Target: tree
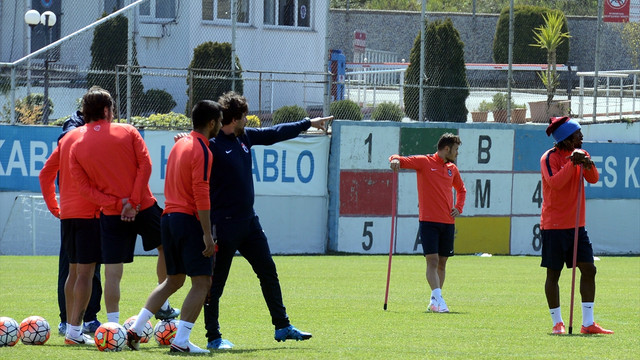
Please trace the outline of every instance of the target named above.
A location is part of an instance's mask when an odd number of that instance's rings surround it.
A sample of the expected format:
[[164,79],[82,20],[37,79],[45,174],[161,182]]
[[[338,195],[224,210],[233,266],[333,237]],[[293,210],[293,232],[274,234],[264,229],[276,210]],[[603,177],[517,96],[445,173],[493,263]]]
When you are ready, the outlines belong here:
[[630,55],[631,53],[632,63],[635,69],[640,69],[640,23],[636,22],[629,22],[625,23],[621,31],[623,40],[627,45]]
[[[211,99],[216,100],[224,93],[232,90],[231,43],[221,43],[208,41],[199,45],[194,50],[193,57],[189,67],[193,73],[193,95],[192,104],[196,104],[199,100],[206,99]],[[235,62],[235,86],[234,91],[239,94],[243,94],[242,68],[238,57],[236,55]],[[191,109],[187,109],[188,115]],[[187,82],[189,86],[189,78]]]
[[[561,25],[559,30],[563,33],[568,33],[568,28],[567,21],[564,15],[560,11],[547,8],[530,6],[516,6],[514,9],[514,25],[513,64],[547,64],[547,53],[545,49],[532,47],[531,44],[536,42],[534,30],[545,25],[545,17],[550,13],[555,13],[561,16]],[[496,31],[493,44],[493,58],[495,63],[508,63],[509,29],[509,8],[505,7],[500,14],[496,27]],[[569,42],[565,41],[556,48],[557,63],[565,64],[569,57]]]
[[[89,86],[97,85],[109,91],[115,99],[118,95],[116,88],[116,77],[114,73],[117,65],[127,65],[128,39],[128,20],[124,15],[120,15],[97,26],[94,30],[93,37],[93,41],[91,45],[91,54],[92,58],[90,66],[90,70],[109,73],[104,73],[90,72],[87,76],[87,81]],[[140,106],[136,100],[143,99],[144,91],[142,81],[142,77],[139,73],[138,62],[136,56],[136,47],[134,42],[133,53],[131,84],[132,111],[134,115],[138,114]],[[117,70],[121,72],[118,80],[121,109],[117,109],[122,115],[126,108],[127,88],[126,69],[121,67]],[[105,12],[102,17],[108,16]]]
[[[464,45],[460,38],[459,32],[455,29],[451,20],[447,18],[446,20],[429,23],[426,30],[426,40],[424,98],[424,117],[426,121],[453,122],[466,122],[468,111],[465,105],[466,99],[469,95],[469,91],[464,60]],[[419,119],[419,91],[420,51],[421,35],[418,34],[410,54],[410,64],[407,70],[405,79],[404,102],[406,115],[412,119]]]
[[547,54],[547,68],[545,72],[540,72],[539,76],[547,90],[547,109],[549,108],[553,99],[559,81],[556,69],[556,53],[558,48],[570,37],[568,32],[563,32],[563,27],[566,23],[566,19],[561,12],[549,12],[543,16],[545,23],[541,26],[536,28],[534,32],[534,38],[535,42],[529,45],[545,50]]

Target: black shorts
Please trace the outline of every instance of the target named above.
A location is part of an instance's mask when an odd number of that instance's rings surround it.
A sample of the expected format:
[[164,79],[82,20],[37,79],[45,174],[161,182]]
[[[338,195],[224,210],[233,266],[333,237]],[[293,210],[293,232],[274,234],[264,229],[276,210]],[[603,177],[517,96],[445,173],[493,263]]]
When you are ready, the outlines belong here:
[[101,262],[101,249],[100,226],[100,222],[98,218],[92,219],[61,219],[61,238],[69,260],[70,264],[88,264]]
[[143,242],[143,250],[148,251],[154,249],[161,245],[160,216],[161,218],[162,210],[155,202],[152,206],[139,212],[136,216],[134,222],[128,222],[122,221],[120,215],[107,215],[101,214],[100,221],[101,227],[103,263],[108,264],[129,263],[133,262],[133,257],[137,235],[141,235]]
[[425,255],[437,253],[439,256],[446,257],[450,257],[454,255],[454,243],[455,225],[435,222],[419,221],[419,231],[423,249],[423,254]]
[[[548,230],[541,230],[542,244],[542,253],[541,267],[545,267],[554,270],[562,270],[564,263],[567,268],[572,268],[573,260],[573,250],[575,229],[552,229]],[[584,227],[580,227],[578,233],[577,262],[590,263],[594,263],[592,245],[589,239],[587,232]]]
[[205,275],[210,277],[213,273],[213,257],[206,257],[201,254],[205,247],[203,241],[203,233],[201,225],[199,221],[195,216],[182,213],[171,213],[163,215],[161,219],[162,237],[162,242],[164,250],[167,273],[169,275],[185,274],[191,277]]

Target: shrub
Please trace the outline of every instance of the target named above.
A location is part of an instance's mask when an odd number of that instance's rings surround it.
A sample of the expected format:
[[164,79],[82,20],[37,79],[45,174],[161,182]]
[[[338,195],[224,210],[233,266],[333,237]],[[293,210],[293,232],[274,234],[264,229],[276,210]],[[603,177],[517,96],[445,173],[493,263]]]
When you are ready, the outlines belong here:
[[[199,101],[205,99],[217,100],[223,94],[232,90],[231,69],[231,44],[214,42],[209,41],[198,45],[193,51],[193,57],[189,67],[191,69],[201,69],[199,70],[193,70],[193,82],[192,86],[193,93],[192,104],[196,104]],[[238,56],[235,57],[236,78],[234,91],[239,94],[243,94],[242,68]],[[187,113],[191,113],[191,109],[187,109]],[[188,78],[187,85],[191,86]],[[189,94],[189,88],[186,93]]]
[[492,102],[488,102],[484,100],[482,100],[478,106],[477,109],[477,111],[482,112],[487,112],[492,110]]
[[[44,107],[44,95],[33,93],[21,99],[17,99],[15,103],[16,123],[20,123],[28,125],[41,124]],[[3,118],[10,122],[10,115],[11,111],[9,102],[3,106]],[[49,107],[49,114],[53,114],[54,105],[50,98],[48,103]]]
[[346,99],[334,102],[330,104],[330,115],[333,115],[335,119],[348,120],[362,120],[363,116],[360,107],[356,103],[351,100]]
[[141,109],[141,114],[154,114],[158,113],[163,114],[169,113],[177,105],[173,98],[171,94],[166,91],[158,89],[149,89],[144,95],[142,104]]
[[191,119],[184,115],[173,112],[169,112],[168,114],[153,114],[148,117],[142,117],[136,116],[132,117],[132,125],[140,129],[168,129],[189,130],[193,128]]
[[395,121],[397,122],[402,120],[404,114],[400,106],[394,103],[388,102],[383,102],[376,107],[371,115],[373,120],[384,120]]
[[[437,21],[427,24],[426,39],[425,70],[423,107],[425,120],[443,122],[447,121],[456,122],[466,122],[468,111],[465,105],[465,101],[469,94],[464,57],[464,44],[460,39],[459,33],[453,25],[452,20],[448,18],[444,21]],[[415,120],[419,119],[420,52],[421,34],[418,34],[410,54],[410,63],[406,73],[404,103],[407,116]]]
[[284,106],[276,110],[273,114],[273,124],[276,125],[276,124],[293,122],[301,120],[306,117],[308,117],[307,111],[303,108],[297,105],[290,106]]
[[[525,5],[518,5],[514,7],[514,24],[518,24],[514,28],[513,63],[518,64],[526,63],[529,64],[547,64],[547,54],[546,50],[534,47],[529,45],[535,42],[534,33],[534,29],[543,26],[545,23],[544,16],[551,12],[555,12],[562,15],[563,21],[562,32],[568,32],[567,22],[563,13],[559,10],[552,10],[548,8]],[[493,45],[493,58],[495,63],[508,63],[509,31],[509,7],[505,7],[501,12],[496,27]],[[557,63],[565,64],[569,57],[569,42],[566,41],[557,48]]]
[[261,122],[258,116],[256,115],[247,115],[246,118],[247,118],[247,122],[246,126],[249,127],[256,128],[260,128],[261,126]]
[[[127,64],[127,52],[128,47],[127,43],[128,19],[123,15],[119,15],[99,25],[94,29],[93,36],[93,41],[91,45],[91,60],[90,69],[93,70],[114,72],[117,65]],[[137,57],[136,58],[135,42],[133,48],[133,54],[131,84],[132,111],[135,116],[142,113],[140,104],[138,99],[142,100],[144,97],[144,90],[142,82],[142,77],[139,72]],[[94,73],[90,72],[87,76],[88,86],[98,85],[109,92],[115,100],[118,94],[116,87],[115,74],[110,74]],[[120,115],[126,111],[127,85],[125,68],[120,67],[118,70],[125,73],[120,73],[118,78],[120,95]],[[106,16],[105,12],[102,17]]]

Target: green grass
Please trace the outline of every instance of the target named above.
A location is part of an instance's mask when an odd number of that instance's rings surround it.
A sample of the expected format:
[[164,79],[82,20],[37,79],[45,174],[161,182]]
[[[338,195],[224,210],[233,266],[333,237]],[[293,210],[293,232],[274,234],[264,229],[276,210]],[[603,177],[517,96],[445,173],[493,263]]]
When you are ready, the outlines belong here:
[[[394,256],[388,310],[383,312],[384,293],[388,258],[384,256],[279,256],[275,258],[279,271],[285,304],[293,325],[314,334],[310,341],[277,343],[273,339],[273,328],[256,278],[247,262],[242,258],[236,258],[221,302],[221,323],[223,335],[237,345],[233,350],[211,355],[221,359],[436,359],[496,359],[515,358],[538,359],[637,359],[640,349],[640,257],[604,257],[595,263],[598,267],[595,321],[617,332],[610,336],[549,335],[552,326],[543,291],[545,273],[536,257],[495,257],[456,256],[449,261],[446,284],[443,293],[452,312],[448,314],[427,313],[428,294],[423,256]],[[139,352],[101,353],[94,348],[72,348],[64,346],[62,337],[57,335],[58,315],[56,297],[57,257],[22,257],[0,256],[0,316],[9,316],[19,321],[30,315],[44,316],[54,329],[50,340],[43,346],[26,346],[20,343],[12,348],[0,348],[0,359],[120,359],[167,358],[168,348],[144,343]],[[155,284],[155,257],[137,257],[135,263],[127,265],[122,283],[121,321],[137,313]],[[565,270],[561,279],[561,299],[564,321],[568,326],[571,271]],[[202,313],[191,336],[192,341],[201,346],[206,345]],[[580,333],[581,309],[578,295],[574,315],[574,333]],[[170,299],[175,307],[181,304],[186,292],[184,288]],[[99,320],[106,321],[103,307]]]

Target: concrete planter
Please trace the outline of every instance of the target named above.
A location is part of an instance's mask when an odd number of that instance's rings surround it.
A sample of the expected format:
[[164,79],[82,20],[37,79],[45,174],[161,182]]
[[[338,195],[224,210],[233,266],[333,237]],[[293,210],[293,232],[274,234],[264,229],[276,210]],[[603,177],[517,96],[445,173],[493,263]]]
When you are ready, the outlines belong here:
[[472,111],[471,114],[473,123],[474,122],[486,122],[488,117],[488,112],[486,111]]
[[570,112],[571,100],[557,100],[552,102],[548,112],[546,106],[546,101],[529,102],[529,107],[531,111],[531,121],[535,123],[548,123],[550,117],[565,116],[569,116]]
[[511,122],[517,124],[522,124],[526,123],[526,108],[514,108],[513,110],[512,108],[511,118]]
[[505,123],[507,123],[507,110],[505,109],[501,109],[499,110],[493,110],[492,112],[494,120],[494,122]]

